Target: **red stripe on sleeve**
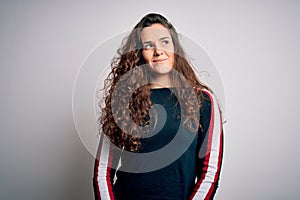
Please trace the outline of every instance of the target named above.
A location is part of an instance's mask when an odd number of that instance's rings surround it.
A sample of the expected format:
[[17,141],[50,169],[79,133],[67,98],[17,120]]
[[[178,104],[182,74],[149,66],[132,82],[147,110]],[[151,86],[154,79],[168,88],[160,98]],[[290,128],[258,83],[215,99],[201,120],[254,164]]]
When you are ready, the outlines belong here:
[[109,191],[109,195],[111,199],[112,200],[114,199],[114,195],[111,181],[111,167],[109,166],[112,166],[112,159],[113,155],[110,154],[113,154],[111,150],[111,149],[110,147],[109,157],[107,169],[106,173],[108,174],[106,174],[107,186]]
[[[114,200],[113,184],[111,180],[112,163],[113,159],[113,153],[112,148],[109,144],[108,140],[108,145],[104,135],[101,135],[101,137],[98,149],[97,156],[95,163],[94,176],[94,186],[95,196],[96,200],[101,200],[101,195],[100,188],[102,186],[101,191],[105,193],[105,198],[109,198],[110,200]],[[102,169],[105,165],[107,169]],[[103,154],[107,152],[108,156]],[[103,156],[102,160],[102,162],[100,162],[101,160],[101,156]],[[107,161],[103,160],[105,158],[107,158]],[[101,176],[100,178],[99,180],[99,176]],[[108,149],[103,149],[106,148]]]
[[95,160],[94,177],[94,183],[95,197],[97,200],[101,200],[100,192],[99,190],[98,175],[99,163],[102,147],[103,141],[103,137],[101,134],[101,136],[98,149],[97,154],[96,160]]
[[212,139],[213,132],[214,126],[214,109],[213,100],[211,96],[208,92],[204,91],[210,97],[211,105],[211,116],[209,128],[209,135],[207,145],[206,155],[205,153],[204,167],[203,171],[205,172],[201,177],[196,185],[195,189],[190,198],[191,200],[194,197],[197,191],[200,187],[202,183],[206,176],[207,171],[209,164],[210,154]]
[[[219,178],[222,161],[223,149],[223,134],[222,123],[222,119],[221,119],[220,120],[220,125],[221,129],[220,136],[220,144],[219,151],[218,162],[218,166],[217,171],[215,175],[214,183],[216,183]],[[217,185],[212,185],[212,186],[209,191],[205,199],[209,199],[213,192],[216,186]],[[221,118],[221,115],[220,117]]]

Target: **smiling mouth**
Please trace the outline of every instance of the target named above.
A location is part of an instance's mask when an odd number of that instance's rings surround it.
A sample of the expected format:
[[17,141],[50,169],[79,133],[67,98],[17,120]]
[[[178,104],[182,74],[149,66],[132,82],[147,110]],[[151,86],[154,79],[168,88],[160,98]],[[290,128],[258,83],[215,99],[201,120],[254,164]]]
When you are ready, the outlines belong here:
[[154,63],[159,63],[167,60],[167,58],[165,59],[161,59],[153,60]]

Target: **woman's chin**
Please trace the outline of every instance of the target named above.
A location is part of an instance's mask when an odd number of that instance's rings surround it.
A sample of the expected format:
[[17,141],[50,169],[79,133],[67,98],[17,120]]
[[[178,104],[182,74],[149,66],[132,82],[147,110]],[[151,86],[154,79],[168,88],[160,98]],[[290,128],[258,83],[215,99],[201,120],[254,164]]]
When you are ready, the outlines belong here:
[[153,66],[153,67],[152,71],[157,74],[167,74],[171,72],[172,68],[172,67],[164,65],[157,65]]

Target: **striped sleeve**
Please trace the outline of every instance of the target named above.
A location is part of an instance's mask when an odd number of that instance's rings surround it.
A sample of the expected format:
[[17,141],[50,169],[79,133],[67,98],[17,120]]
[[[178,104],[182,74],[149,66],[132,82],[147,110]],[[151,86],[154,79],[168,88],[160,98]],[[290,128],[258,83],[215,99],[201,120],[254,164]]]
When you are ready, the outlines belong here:
[[222,120],[220,110],[216,100],[214,96],[207,90],[203,90],[204,94],[209,97],[210,105],[206,111],[204,107],[203,115],[208,118],[207,123],[206,133],[202,140],[201,145],[199,148],[198,161],[199,163],[197,171],[197,181],[192,193],[190,197],[191,200],[206,200],[213,199],[218,185],[219,177],[222,163],[223,151],[223,135]]
[[95,199],[98,200],[114,200],[115,196],[113,187],[113,183],[115,172],[114,163],[117,157],[114,153],[112,146],[111,146],[109,138],[105,135],[101,133],[101,136],[97,154],[97,158],[95,160],[94,171],[93,182]]

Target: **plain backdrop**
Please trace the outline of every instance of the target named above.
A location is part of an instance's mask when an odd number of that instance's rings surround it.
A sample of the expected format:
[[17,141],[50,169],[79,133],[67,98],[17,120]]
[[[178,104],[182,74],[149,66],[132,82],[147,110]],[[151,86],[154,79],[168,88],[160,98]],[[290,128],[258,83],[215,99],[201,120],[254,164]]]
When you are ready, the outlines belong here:
[[220,200],[251,199],[300,199],[300,163],[299,159],[300,133],[299,129],[300,97],[299,89],[300,61],[299,57],[300,47],[300,2],[295,0],[253,1],[247,0],[207,1],[130,1],[26,1],[0,1],[0,90],[1,94],[0,115],[0,200],[74,199],[83,200],[93,199],[92,182],[94,159],[82,143],[74,125],[72,111],[72,92],[77,72],[91,50],[108,39],[123,32],[130,31],[140,18],[151,11],[161,13],[173,22],[178,31],[197,42],[207,52],[222,78],[226,97],[226,114],[224,159],[219,189],[215,199]]

